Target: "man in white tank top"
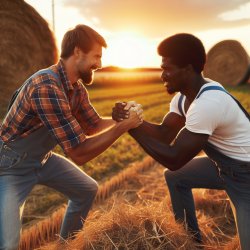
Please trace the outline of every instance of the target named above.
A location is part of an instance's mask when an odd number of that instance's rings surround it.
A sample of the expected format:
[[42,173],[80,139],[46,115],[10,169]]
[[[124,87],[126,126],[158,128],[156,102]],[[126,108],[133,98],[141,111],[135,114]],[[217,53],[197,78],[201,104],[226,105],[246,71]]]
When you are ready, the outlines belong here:
[[[208,79],[203,78],[202,73],[206,58],[204,47],[201,41],[193,35],[181,33],[170,37],[162,41],[158,47],[158,52],[162,59],[162,79],[169,94],[177,93],[173,98],[170,105],[170,111],[166,115],[160,125],[144,121],[138,128],[130,130],[129,133],[136,139],[146,152],[167,168],[165,175],[166,181],[169,188],[175,219],[180,222],[185,222],[189,231],[197,242],[202,243],[202,239],[195,212],[192,188],[225,189],[232,203],[242,250],[250,250],[250,144],[250,117],[240,104],[218,83]],[[129,113],[130,106],[137,106],[132,102],[126,103],[117,103],[113,110],[113,119],[118,121],[124,119]],[[208,156],[196,157],[201,150],[205,151]]]

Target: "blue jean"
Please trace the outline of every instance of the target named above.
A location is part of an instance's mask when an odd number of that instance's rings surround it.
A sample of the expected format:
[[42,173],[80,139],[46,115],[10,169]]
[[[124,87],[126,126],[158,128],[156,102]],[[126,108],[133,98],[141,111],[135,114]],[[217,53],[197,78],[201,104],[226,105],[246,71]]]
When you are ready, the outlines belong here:
[[11,168],[4,174],[0,175],[0,250],[13,250],[18,248],[21,228],[21,218],[26,198],[32,189],[36,184],[41,184],[53,188],[67,196],[69,199],[68,205],[61,229],[60,235],[62,238],[66,238],[82,228],[85,219],[96,195],[98,188],[98,186],[96,182],[73,163],[64,157],[57,154],[53,153],[42,167],[32,167],[22,162]]
[[250,166],[241,166],[232,164],[228,165],[219,166],[219,170],[216,166],[214,162],[207,157],[196,157],[179,170],[175,171],[165,170],[165,177],[169,190],[171,198],[173,210],[176,221],[185,222],[188,228],[194,235],[197,240],[201,240],[200,231],[195,213],[195,207],[192,192],[192,188],[203,188],[225,190],[229,197],[234,214],[241,244],[242,250],[250,250],[250,231],[249,227],[250,223]]

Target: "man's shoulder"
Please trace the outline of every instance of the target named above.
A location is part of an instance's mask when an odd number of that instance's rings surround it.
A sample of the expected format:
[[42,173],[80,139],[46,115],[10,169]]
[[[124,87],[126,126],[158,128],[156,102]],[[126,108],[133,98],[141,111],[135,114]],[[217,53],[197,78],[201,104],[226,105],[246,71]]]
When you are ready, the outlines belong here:
[[227,91],[220,83],[213,81],[209,81],[209,82],[203,85],[200,89],[195,98],[196,99],[201,99],[207,97],[216,97],[214,98],[226,96],[228,95]]
[[218,107],[222,107],[225,105],[229,105],[227,104],[228,100],[230,103],[231,99],[231,98],[228,92],[227,91],[220,83],[216,82],[210,82],[204,85],[203,85],[193,102],[195,104],[198,106],[199,105],[210,106],[214,106],[218,105]]
[[50,68],[46,69],[44,69],[37,72],[31,76],[28,80],[28,86],[29,84],[31,88],[35,88],[34,89],[43,87],[44,88],[57,88],[57,89],[62,87],[60,81],[60,79],[58,74],[59,73],[54,70]]

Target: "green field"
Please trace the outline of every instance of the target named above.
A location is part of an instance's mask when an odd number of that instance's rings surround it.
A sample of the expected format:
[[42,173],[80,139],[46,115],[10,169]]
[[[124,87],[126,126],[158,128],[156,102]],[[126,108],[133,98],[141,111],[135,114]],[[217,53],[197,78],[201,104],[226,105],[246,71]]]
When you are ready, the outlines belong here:
[[[90,99],[93,105],[101,116],[110,116],[113,106],[116,101],[125,101],[134,100],[143,105],[144,115],[145,120],[157,123],[160,123],[164,115],[168,112],[171,96],[167,94],[160,80],[151,83],[141,84],[136,84],[136,78],[125,83],[123,81],[119,82],[119,78],[114,78],[113,83],[118,82],[113,86],[109,84],[105,87],[104,80],[99,78],[96,84],[88,87]],[[137,144],[128,134],[124,134],[106,151],[91,161],[80,167],[100,183],[101,183],[108,179],[112,176],[117,174],[121,170],[126,168],[131,164],[137,161],[141,161],[145,155],[144,151]],[[24,212],[24,224],[28,225],[31,221],[42,218],[50,213],[56,208],[66,201],[65,197],[51,189],[38,185],[32,191],[27,200]],[[227,88],[235,97],[239,99],[248,112],[250,112],[250,85],[231,88],[233,87]],[[56,151],[62,153],[61,149],[57,146]]]

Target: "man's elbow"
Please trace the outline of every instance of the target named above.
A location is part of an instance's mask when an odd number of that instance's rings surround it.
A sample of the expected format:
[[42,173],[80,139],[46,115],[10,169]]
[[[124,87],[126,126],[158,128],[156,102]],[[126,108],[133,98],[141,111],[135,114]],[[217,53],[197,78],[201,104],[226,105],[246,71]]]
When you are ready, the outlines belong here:
[[175,171],[181,168],[185,165],[185,163],[182,158],[178,155],[173,155],[171,159],[168,160],[170,160],[168,165],[166,167],[172,171]]
[[187,164],[192,158],[190,159],[189,157],[181,156],[183,157],[177,156],[176,157],[172,159],[171,163],[166,167],[168,168],[172,171],[174,171],[178,170]]
[[80,157],[74,157],[76,158],[71,158],[73,162],[79,166],[83,165],[89,161],[83,157],[79,158]]
[[182,165],[175,163],[171,163],[173,164],[168,164],[166,167],[172,171],[175,171],[181,168],[183,165]]
[[85,156],[81,154],[82,155],[76,154],[78,153],[74,150],[71,150],[71,151],[67,153],[67,156],[76,164],[80,166],[80,165],[84,165],[88,160]]

